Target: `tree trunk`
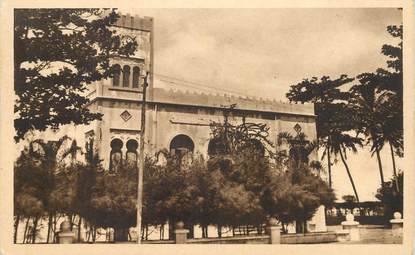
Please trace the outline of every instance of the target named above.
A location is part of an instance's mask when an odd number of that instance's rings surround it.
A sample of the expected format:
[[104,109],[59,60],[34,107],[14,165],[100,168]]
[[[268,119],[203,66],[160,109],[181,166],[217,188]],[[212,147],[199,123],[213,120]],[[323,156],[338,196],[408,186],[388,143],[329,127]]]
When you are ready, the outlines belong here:
[[222,236],[222,227],[223,226],[219,225],[217,227],[217,233],[219,238],[223,237]]
[[149,236],[148,231],[148,224],[146,224],[145,227],[145,236],[144,240],[148,240],[148,234]]
[[395,178],[393,179],[395,179],[396,191],[399,193],[400,192],[399,187],[399,182],[396,169],[396,165],[395,160],[393,147],[390,142],[389,144],[391,152],[392,161],[393,167],[393,173]]
[[73,219],[74,221],[73,217],[73,214],[70,214],[69,216],[70,230],[73,231],[73,224],[74,226]]
[[36,240],[36,235],[38,222],[39,218],[37,216],[34,220],[32,234],[32,243],[34,244]]
[[341,159],[345,167],[350,181],[356,198],[356,201],[359,202],[359,198],[358,195],[353,179],[351,175],[350,170],[343,155],[342,149],[341,147],[339,151],[340,153]]
[[164,238],[164,225],[163,223],[160,227],[160,240],[163,240]]
[[15,221],[14,228],[14,232],[13,243],[16,244],[17,240],[17,236],[19,223],[20,219],[20,214],[17,214]]
[[328,167],[328,171],[329,183],[329,187],[332,188],[332,182],[331,167],[330,149],[330,147],[327,147],[327,153]]
[[173,220],[169,220],[168,226],[169,230],[169,240],[175,240],[174,229],[175,231],[175,222]]
[[90,238],[92,234],[92,229],[88,224],[88,229],[87,227],[88,230],[86,232],[86,242],[89,243],[90,242]]
[[187,233],[187,238],[189,239],[193,239],[194,237],[194,225],[193,223],[189,221],[190,222],[186,222],[184,226],[185,228],[185,229],[189,230],[188,235]]
[[26,221],[24,234],[23,239],[23,243],[26,243],[27,239],[27,234],[29,225],[30,217],[28,217]]
[[57,239],[57,217],[56,212],[53,217],[53,243],[56,243]]
[[96,228],[94,225],[92,228],[92,242],[95,243],[96,241]]
[[49,213],[48,220],[48,225],[47,234],[46,243],[49,243],[50,235],[52,227],[53,215],[52,213]]
[[208,238],[208,226],[206,225],[202,225],[202,238]]
[[81,241],[81,232],[82,218],[83,217],[79,216],[78,231],[77,235],[78,234],[77,240],[78,238],[78,243],[82,242]]
[[[128,240],[128,228],[122,228],[114,227],[114,242],[127,242]],[[144,235],[142,235],[142,238],[144,238]],[[144,229],[143,230],[144,232]]]
[[384,178],[382,164],[379,150],[377,146],[375,146],[375,150],[377,158],[377,159],[379,170],[381,180],[381,184],[383,187],[384,183]]

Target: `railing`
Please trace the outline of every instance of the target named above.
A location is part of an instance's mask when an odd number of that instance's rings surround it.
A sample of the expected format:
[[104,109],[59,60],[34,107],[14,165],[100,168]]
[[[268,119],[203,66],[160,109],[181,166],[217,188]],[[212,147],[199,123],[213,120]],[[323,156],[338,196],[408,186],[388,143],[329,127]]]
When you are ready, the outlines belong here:
[[326,208],[326,224],[330,226],[333,225],[338,225],[345,220],[345,215],[348,213],[352,213],[355,217],[358,222],[363,225],[380,225],[387,224],[388,220],[383,213],[384,209],[382,203],[375,201],[368,201],[370,202],[350,203],[351,202],[336,203],[330,208]]

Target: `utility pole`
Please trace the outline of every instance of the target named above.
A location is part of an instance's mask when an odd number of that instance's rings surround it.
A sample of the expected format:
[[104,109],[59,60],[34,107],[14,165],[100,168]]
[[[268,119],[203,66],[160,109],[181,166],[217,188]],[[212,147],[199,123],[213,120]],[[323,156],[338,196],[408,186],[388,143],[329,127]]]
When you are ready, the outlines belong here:
[[146,91],[148,84],[148,78],[149,72],[146,72],[146,74],[143,85],[142,102],[141,117],[140,140],[140,149],[139,147],[140,158],[139,156],[140,164],[138,170],[138,178],[137,201],[137,244],[141,244],[141,231],[142,215],[143,193],[143,174],[145,163],[144,147],[145,131],[145,125],[146,103]]

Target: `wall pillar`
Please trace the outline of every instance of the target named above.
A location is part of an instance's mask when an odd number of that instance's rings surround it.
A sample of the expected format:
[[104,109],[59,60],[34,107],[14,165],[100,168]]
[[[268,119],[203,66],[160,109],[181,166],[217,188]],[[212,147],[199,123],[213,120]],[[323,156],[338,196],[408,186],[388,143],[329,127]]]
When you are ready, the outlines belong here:
[[189,232],[189,230],[185,229],[184,228],[184,223],[181,221],[180,221],[176,224],[176,228],[174,232],[175,234],[175,243],[178,244],[185,244],[187,241],[187,235]]
[[346,215],[346,221],[344,221],[341,223],[343,230],[347,230],[349,232],[350,240],[351,241],[359,241],[360,239],[360,233],[359,226],[359,222],[355,221],[354,220],[354,215],[350,213]]
[[280,244],[281,242],[281,227],[277,222],[275,219],[271,218],[269,221],[269,225],[267,231],[269,233],[270,237],[269,243],[272,244]]
[[395,237],[402,237],[403,233],[403,221],[402,216],[399,212],[395,212],[394,215],[394,219],[391,219],[390,221],[392,229],[392,235]]
[[75,234],[75,233],[70,230],[70,223],[66,220],[60,224],[60,231],[58,235],[59,243],[62,244],[69,244],[74,242]]

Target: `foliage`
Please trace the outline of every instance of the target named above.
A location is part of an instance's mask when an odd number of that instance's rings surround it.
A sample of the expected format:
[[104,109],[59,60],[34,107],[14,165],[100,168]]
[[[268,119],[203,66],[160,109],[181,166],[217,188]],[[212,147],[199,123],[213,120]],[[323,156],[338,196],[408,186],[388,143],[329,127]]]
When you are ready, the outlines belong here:
[[334,201],[335,197],[331,188],[323,181],[319,177],[314,175],[303,165],[301,171],[300,168],[297,172],[302,173],[297,179],[295,183],[292,182],[292,177],[290,172],[283,172],[276,174],[268,186],[263,192],[262,200],[262,204],[266,210],[271,216],[275,217],[285,224],[295,221],[303,224],[306,220],[310,220],[320,205],[330,206]]
[[[288,150],[286,162],[286,171],[272,172],[271,180],[264,191],[262,199],[262,204],[269,214],[275,217],[285,224],[296,221],[298,230],[305,231],[305,221],[310,220],[320,205],[330,206],[334,202],[335,198],[333,191],[319,176],[320,172],[312,169],[322,169],[318,161],[310,161],[309,156],[317,148],[315,143],[308,141],[304,133],[299,132],[294,136],[288,133],[279,133],[277,141],[279,145],[284,143],[288,144]],[[304,228],[299,227],[298,225],[304,225]]]
[[15,9],[14,29],[14,62],[15,92],[18,97],[15,107],[16,116],[15,125],[17,133],[15,138],[18,142],[29,130],[38,130],[43,131],[49,127],[56,128],[60,125],[72,123],[77,124],[86,124],[95,119],[100,118],[100,114],[92,113],[84,106],[90,101],[84,96],[88,84],[111,76],[114,71],[110,66],[110,56],[115,55],[129,56],[133,54],[138,46],[134,38],[125,38],[118,35],[109,27],[116,21],[119,16],[114,10],[92,9]]
[[371,147],[372,154],[376,153],[382,186],[385,183],[383,175],[383,171],[380,153],[386,143],[389,143],[393,165],[394,174],[396,175],[395,154],[399,156],[403,156],[403,90],[402,67],[402,26],[388,26],[387,30],[392,36],[401,39],[397,46],[384,44],[382,48],[382,54],[388,57],[387,63],[388,69],[379,68],[375,73],[363,73],[357,76],[358,83],[350,88],[352,96],[350,100],[350,104],[356,113],[357,120],[355,128],[357,132],[364,134]]
[[[403,115],[402,100],[403,94],[402,71],[402,26],[388,26],[387,30],[390,35],[401,41],[396,45],[383,45],[381,53],[387,57],[387,68],[378,68],[375,73],[367,72],[350,79],[345,73],[335,80],[325,76],[318,78],[305,79],[301,82],[291,86],[289,91],[286,95],[291,102],[314,103],[315,107],[318,140],[319,146],[324,148],[322,159],[327,156],[330,186],[331,184],[331,154],[339,155],[346,169],[357,200],[358,196],[353,179],[346,161],[347,157],[346,151],[357,152],[357,146],[363,146],[364,139],[359,135],[363,134],[367,144],[371,145],[372,156],[376,152],[381,180],[384,184],[382,164],[379,152],[387,142],[390,147],[394,172],[396,176],[395,155],[403,156]],[[355,79],[358,83],[350,86]]]
[[[402,171],[396,176],[394,176],[391,180],[387,182],[381,187],[377,191],[376,198],[380,200],[384,206],[384,214],[387,219],[393,219],[393,212],[399,212],[403,215],[403,181],[404,175]],[[400,187],[397,190],[397,184]]]
[[32,159],[27,151],[21,153],[15,164],[14,171],[14,215],[21,215],[25,217],[39,217],[43,215],[45,208],[46,198],[43,193],[49,182],[46,172],[38,162],[31,160]]
[[350,98],[350,92],[344,91],[343,87],[353,81],[355,78],[350,78],[346,75],[342,75],[338,78],[333,80],[328,76],[324,76],[319,79],[315,77],[311,79],[305,79],[301,82],[290,87],[290,91],[286,95],[289,100],[293,102],[305,102],[314,103],[315,108],[318,145],[320,148],[324,148],[322,159],[327,158],[329,185],[332,186],[331,175],[331,168],[332,164],[330,155],[334,154],[335,159],[340,155],[348,173],[356,197],[358,197],[354,183],[345,160],[347,150],[351,150],[356,153],[356,145],[362,145],[362,139],[353,136],[349,133],[355,128],[355,113],[353,108],[348,106],[348,101]]
[[136,225],[137,184],[137,169],[126,164],[122,166],[120,173],[112,174],[107,171],[96,174],[95,184],[91,190],[90,199],[91,212],[87,219],[92,222],[98,227],[111,227],[128,229],[128,228]]
[[[304,222],[312,217],[318,207],[323,204],[329,205],[334,199],[333,191],[322,181],[320,177],[311,172],[311,168],[320,165],[313,161],[309,162],[308,156],[316,149],[315,143],[307,140],[305,135],[301,132],[294,136],[288,133],[279,133],[278,138],[278,146],[286,142],[289,146],[288,153],[280,151],[276,153],[272,152],[267,155],[257,149],[258,142],[252,143],[251,147],[247,146],[237,147],[239,139],[229,139],[229,128],[225,125],[213,125],[213,139],[220,139],[229,148],[234,148],[239,153],[231,154],[216,154],[210,160],[210,164],[220,169],[228,180],[244,187],[246,191],[252,194],[254,199],[249,203],[259,203],[254,210],[249,211],[245,217],[252,220],[249,224],[258,224],[265,221],[266,216],[275,217],[285,223],[300,220]],[[249,133],[249,141],[268,141],[268,137],[263,138],[262,134],[257,129],[250,132],[243,131],[241,137]],[[243,130],[248,127],[243,122],[238,128],[234,128],[233,131]],[[242,211],[233,217],[238,218]],[[233,133],[231,137],[239,137]],[[243,144],[248,139],[242,139]]]
[[342,199],[347,203],[348,203],[352,204],[356,202],[356,197],[352,195],[345,195],[341,197],[343,198]]
[[[95,173],[100,170],[99,163],[91,161],[87,161],[87,163],[81,163],[76,161],[76,155],[80,149],[76,144],[74,139],[68,148],[66,141],[70,140],[66,135],[57,141],[50,141],[46,142],[40,139],[29,142],[29,144],[21,153],[15,164],[14,175],[14,189],[15,215],[18,219],[22,217],[26,218],[30,217],[34,217],[35,221],[43,217],[48,216],[49,220],[48,225],[48,234],[51,230],[53,217],[56,219],[57,215],[83,215],[89,212],[88,208],[90,190],[95,179]],[[67,166],[63,163],[69,156],[71,160]]]

